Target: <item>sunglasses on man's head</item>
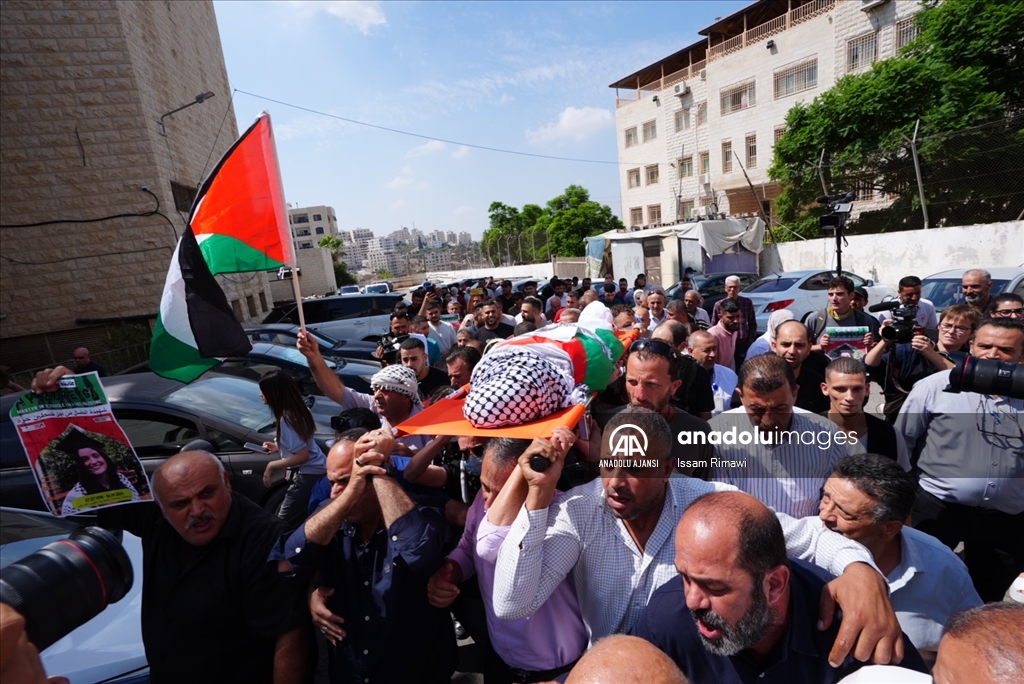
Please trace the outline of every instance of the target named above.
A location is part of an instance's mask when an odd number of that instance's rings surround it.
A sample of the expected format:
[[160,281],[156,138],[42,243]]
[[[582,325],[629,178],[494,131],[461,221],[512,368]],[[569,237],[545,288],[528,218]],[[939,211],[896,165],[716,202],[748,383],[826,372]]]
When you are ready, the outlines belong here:
[[645,338],[636,340],[630,345],[629,350],[630,354],[648,349],[654,353],[665,357],[670,360],[674,360],[678,358],[679,352],[667,343],[661,340]]
[[408,319],[409,317],[408,313],[400,311],[398,312],[394,312],[390,314],[390,320],[401,319]]

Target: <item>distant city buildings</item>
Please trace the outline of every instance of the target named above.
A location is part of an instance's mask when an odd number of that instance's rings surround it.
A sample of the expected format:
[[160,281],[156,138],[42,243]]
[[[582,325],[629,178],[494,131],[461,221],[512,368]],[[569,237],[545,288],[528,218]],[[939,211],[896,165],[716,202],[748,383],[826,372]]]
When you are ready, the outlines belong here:
[[333,207],[321,205],[312,207],[298,208],[289,208],[288,212],[292,235],[296,250],[316,248],[320,240],[327,236],[338,237],[337,221]]

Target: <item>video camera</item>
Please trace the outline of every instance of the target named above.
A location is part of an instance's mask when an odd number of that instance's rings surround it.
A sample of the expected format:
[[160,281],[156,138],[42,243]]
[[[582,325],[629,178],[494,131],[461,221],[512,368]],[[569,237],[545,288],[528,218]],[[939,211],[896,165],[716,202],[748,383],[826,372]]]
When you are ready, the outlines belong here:
[[881,327],[879,334],[884,341],[901,344],[911,342],[919,326],[915,323],[920,308],[916,305],[905,305],[897,299],[869,306],[868,310],[873,313],[884,311],[891,311],[892,321],[891,325]]
[[29,640],[40,652],[104,610],[108,604],[121,600],[132,587],[134,577],[131,562],[125,550],[113,534],[99,527],[89,527],[73,532],[68,538],[53,542],[17,562],[7,565],[0,576],[0,601],[13,607],[24,617]]
[[950,372],[949,384],[943,391],[952,393],[971,392],[1008,397],[1018,399],[1024,399],[1024,365],[988,359],[982,359],[960,352],[953,352],[948,355],[956,364]]
[[853,192],[848,192],[841,196],[828,197],[824,195],[817,198],[817,203],[828,205],[828,213],[820,218],[820,228],[830,230],[841,230],[845,225],[850,213],[852,212],[853,201],[857,195]]
[[397,335],[387,332],[380,337],[379,345],[383,350],[381,358],[382,362],[386,365],[394,365],[400,362],[400,345],[409,338],[409,335]]

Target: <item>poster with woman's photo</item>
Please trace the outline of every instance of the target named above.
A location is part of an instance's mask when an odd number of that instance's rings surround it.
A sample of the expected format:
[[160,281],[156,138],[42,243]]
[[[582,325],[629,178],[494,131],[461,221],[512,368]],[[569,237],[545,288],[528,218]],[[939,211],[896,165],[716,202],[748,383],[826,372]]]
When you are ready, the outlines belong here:
[[60,379],[58,392],[39,395],[28,392],[12,407],[10,415],[28,458],[41,495],[48,510],[60,517],[89,512],[99,508],[152,499],[150,483],[142,465],[124,432],[115,420],[97,373],[65,376]]

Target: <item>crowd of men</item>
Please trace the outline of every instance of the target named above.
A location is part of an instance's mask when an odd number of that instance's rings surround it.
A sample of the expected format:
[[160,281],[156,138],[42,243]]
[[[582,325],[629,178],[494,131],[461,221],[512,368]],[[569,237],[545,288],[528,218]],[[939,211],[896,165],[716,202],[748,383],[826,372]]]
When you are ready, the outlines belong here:
[[[822,682],[932,681],[944,684],[1024,682],[1024,605],[1001,600],[1024,569],[1024,400],[981,391],[946,392],[954,350],[1009,364],[1024,363],[1024,314],[1019,296],[989,297],[983,273],[969,272],[963,284],[966,303],[926,315],[911,343],[889,344],[855,304],[855,287],[843,276],[828,284],[829,306],[800,321],[775,316],[763,333],[733,278],[709,319],[692,288],[673,301],[641,275],[630,289],[626,281],[528,283],[519,297],[507,280],[446,291],[426,283],[390,321],[401,351],[371,379],[372,395],[351,390],[326,366],[315,339],[300,332],[298,343],[322,392],[344,408],[342,430],[328,455],[326,479],[312,494],[308,519],[294,530],[235,493],[217,457],[195,450],[168,459],[152,480],[156,501],[104,510],[100,522],[143,538],[143,635],[154,681],[309,682],[313,628],[325,638],[331,682],[448,682],[457,665],[456,628],[467,631],[484,653],[484,681]],[[554,323],[575,322],[585,307],[605,305],[616,330],[637,330],[608,388],[592,399],[586,420],[542,438],[393,434],[390,429],[472,381],[473,370],[494,342]],[[865,361],[824,355],[829,328],[853,320],[867,327]],[[864,411],[873,377],[902,401],[884,419]],[[920,281],[910,276],[899,283],[902,302],[920,302]],[[53,391],[64,368],[38,376],[35,391]],[[934,322],[938,341],[924,334]]]

